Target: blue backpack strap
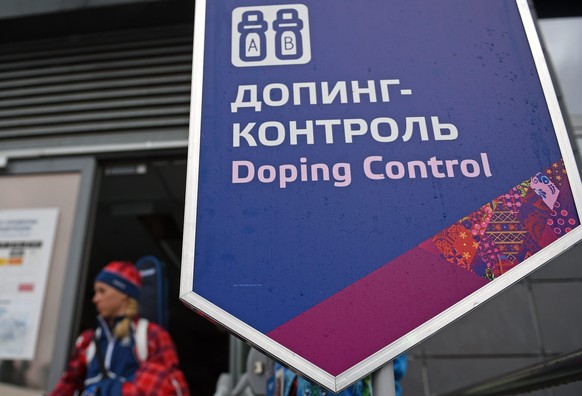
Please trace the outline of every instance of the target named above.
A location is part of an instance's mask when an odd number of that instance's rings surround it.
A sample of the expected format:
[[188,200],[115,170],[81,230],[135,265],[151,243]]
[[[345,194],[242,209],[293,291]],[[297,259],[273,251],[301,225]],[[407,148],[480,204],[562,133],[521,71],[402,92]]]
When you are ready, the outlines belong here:
[[140,258],[135,264],[141,275],[142,279],[142,287],[140,292],[139,305],[139,316],[156,323],[167,329],[168,327],[168,294],[167,277],[165,264],[154,256],[150,255]]

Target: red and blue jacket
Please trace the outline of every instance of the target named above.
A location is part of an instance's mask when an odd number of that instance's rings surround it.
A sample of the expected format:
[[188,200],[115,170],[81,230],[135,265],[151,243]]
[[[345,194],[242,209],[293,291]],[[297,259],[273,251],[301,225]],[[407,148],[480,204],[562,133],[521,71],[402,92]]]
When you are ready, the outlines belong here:
[[105,396],[147,396],[152,395],[189,396],[189,389],[183,374],[179,368],[175,347],[168,333],[161,327],[144,319],[134,319],[130,336],[120,340],[113,337],[110,326],[100,317],[98,328],[84,331],[78,338],[67,369],[54,389],[48,396],[72,396],[76,391]]

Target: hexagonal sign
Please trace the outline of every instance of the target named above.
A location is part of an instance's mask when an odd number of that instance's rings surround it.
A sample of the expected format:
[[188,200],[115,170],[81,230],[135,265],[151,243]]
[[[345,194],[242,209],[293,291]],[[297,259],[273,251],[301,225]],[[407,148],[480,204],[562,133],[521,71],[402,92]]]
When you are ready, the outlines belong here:
[[581,183],[561,112],[526,0],[450,0],[435,2],[412,0],[326,0],[290,2],[214,0],[196,2],[193,84],[181,299],[278,360],[334,392],[344,389],[523,277],[580,240]]

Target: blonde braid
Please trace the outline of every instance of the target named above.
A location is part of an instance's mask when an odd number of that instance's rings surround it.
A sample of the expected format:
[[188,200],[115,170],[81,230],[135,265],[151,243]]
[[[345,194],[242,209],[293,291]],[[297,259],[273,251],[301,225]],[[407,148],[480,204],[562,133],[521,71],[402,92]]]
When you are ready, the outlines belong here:
[[138,304],[137,300],[133,298],[129,298],[128,303],[126,310],[126,314],[125,318],[120,321],[115,328],[114,334],[117,339],[122,339],[130,335],[130,326],[133,319],[138,313]]

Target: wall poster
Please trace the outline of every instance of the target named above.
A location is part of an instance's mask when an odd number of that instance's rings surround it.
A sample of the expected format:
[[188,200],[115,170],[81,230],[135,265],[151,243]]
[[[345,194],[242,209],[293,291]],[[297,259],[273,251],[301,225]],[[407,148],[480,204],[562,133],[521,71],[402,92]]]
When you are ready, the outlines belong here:
[[34,209],[0,210],[0,359],[32,359],[35,352],[49,268],[51,261],[58,217],[58,208],[36,208]]

